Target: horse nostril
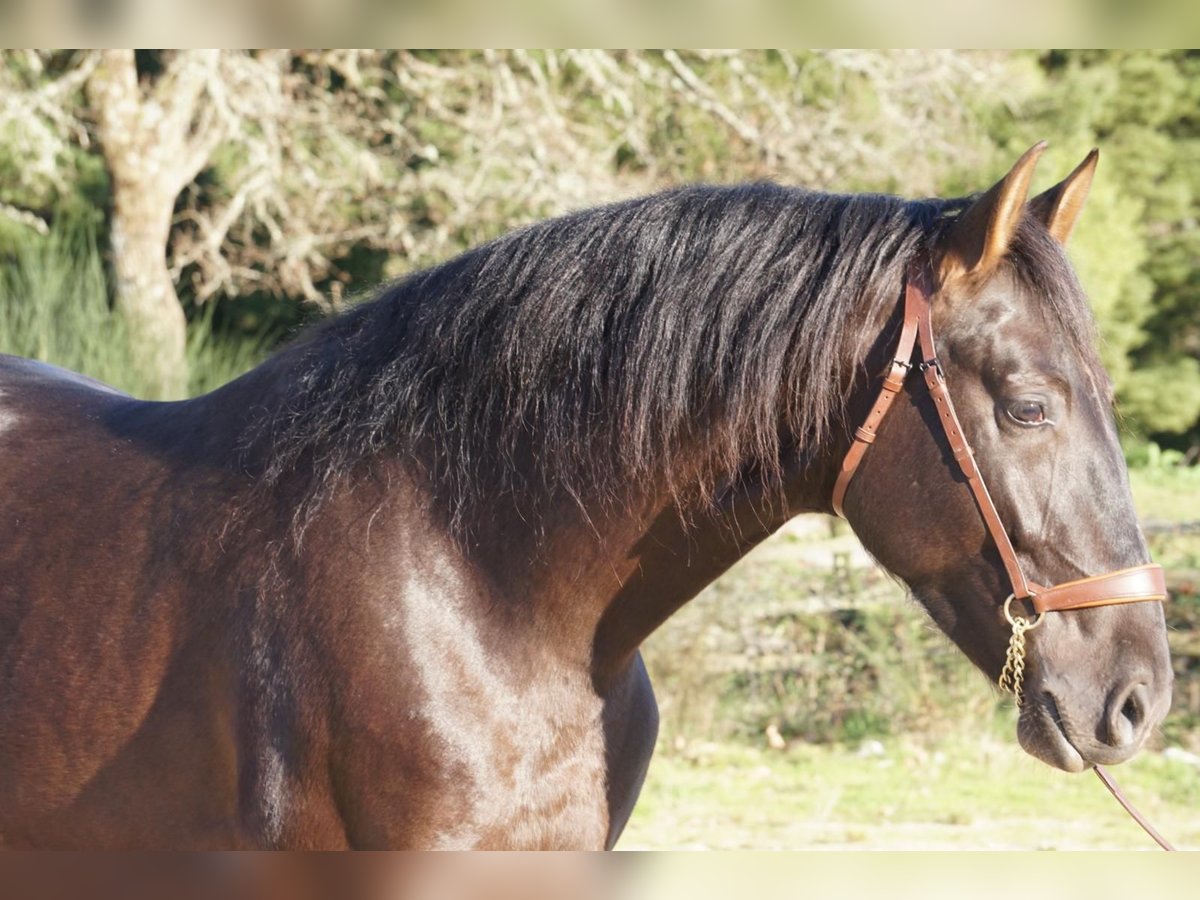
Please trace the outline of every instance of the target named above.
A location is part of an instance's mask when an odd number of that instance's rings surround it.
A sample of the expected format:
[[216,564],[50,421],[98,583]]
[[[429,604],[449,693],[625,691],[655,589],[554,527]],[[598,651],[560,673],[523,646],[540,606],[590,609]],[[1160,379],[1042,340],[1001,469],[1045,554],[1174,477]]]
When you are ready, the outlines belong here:
[[1131,724],[1136,729],[1142,720],[1142,707],[1135,696],[1131,695],[1126,700],[1121,709],[1121,713]]
[[1110,705],[1107,720],[1107,743],[1114,747],[1124,747],[1135,743],[1142,737],[1146,720],[1147,688],[1143,683],[1137,683],[1129,687],[1125,692],[1115,695]]

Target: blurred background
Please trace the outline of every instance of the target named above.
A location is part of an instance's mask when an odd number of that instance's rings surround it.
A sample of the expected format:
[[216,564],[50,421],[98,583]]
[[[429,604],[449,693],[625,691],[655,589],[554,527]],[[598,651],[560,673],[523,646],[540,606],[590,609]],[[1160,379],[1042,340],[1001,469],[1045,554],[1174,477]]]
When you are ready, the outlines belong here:
[[[387,280],[439,261],[528,221],[689,181],[770,180],[824,190],[951,196],[986,189],[1032,142],[1049,139],[1035,192],[1064,177],[1094,145],[1102,149],[1099,173],[1070,251],[1097,314],[1104,360],[1116,383],[1119,417],[1139,515],[1175,594],[1168,611],[1177,677],[1175,707],[1149,752],[1118,772],[1135,801],[1177,844],[1200,845],[1200,156],[1200,53],[1193,51],[147,51],[7,51],[0,55],[0,350],[64,365],[145,398],[176,399],[206,391],[246,371],[305,324],[343,308]],[[643,798],[622,844],[628,847],[1140,847],[1146,842],[1093,780],[1051,772],[1015,747],[1013,711],[866,556],[843,525],[822,517],[801,517],[688,606],[650,641],[646,653],[663,711],[662,739]]]

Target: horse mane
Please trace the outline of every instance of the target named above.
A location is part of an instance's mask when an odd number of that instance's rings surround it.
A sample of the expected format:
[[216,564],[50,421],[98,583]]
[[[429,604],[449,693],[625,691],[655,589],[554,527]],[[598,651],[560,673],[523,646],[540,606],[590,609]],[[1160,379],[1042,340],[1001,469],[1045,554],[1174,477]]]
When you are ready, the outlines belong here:
[[818,452],[844,423],[848,398],[875,335],[865,332],[898,301],[906,263],[965,201],[909,200],[883,195],[831,195],[757,183],[730,187],[693,186],[580,212],[525,227],[384,289],[376,298],[314,328],[294,351],[299,355],[287,401],[256,426],[249,442],[260,447],[259,481],[270,486],[296,471],[307,473],[309,496],[320,497],[361,465],[385,452],[406,454],[445,498],[455,523],[479,501],[555,494],[602,499],[630,486],[663,484],[678,498],[696,497],[751,466],[768,478],[778,471],[787,435],[806,453]]

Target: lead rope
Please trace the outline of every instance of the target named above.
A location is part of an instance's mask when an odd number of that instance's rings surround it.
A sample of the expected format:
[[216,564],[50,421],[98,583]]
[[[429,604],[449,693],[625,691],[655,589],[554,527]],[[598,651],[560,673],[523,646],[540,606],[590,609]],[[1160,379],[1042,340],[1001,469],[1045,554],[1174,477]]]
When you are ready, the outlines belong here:
[[[997,683],[1002,691],[1013,693],[1016,706],[1019,712],[1023,702],[1022,686],[1023,682],[1025,653],[1025,634],[1041,624],[1042,614],[1031,621],[1019,615],[1013,615],[1009,609],[1014,598],[1011,594],[1004,604],[1004,613],[1012,628],[1005,664]],[[1176,849],[1148,822],[1125,796],[1111,775],[1101,765],[1094,765],[1094,771],[1100,780],[1126,812],[1163,850],[1172,851]]]
[[1177,849],[1157,831],[1124,796],[1119,787],[1106,770],[1101,765],[1095,765],[1094,770],[1097,776],[1122,807],[1164,851],[1174,851]]

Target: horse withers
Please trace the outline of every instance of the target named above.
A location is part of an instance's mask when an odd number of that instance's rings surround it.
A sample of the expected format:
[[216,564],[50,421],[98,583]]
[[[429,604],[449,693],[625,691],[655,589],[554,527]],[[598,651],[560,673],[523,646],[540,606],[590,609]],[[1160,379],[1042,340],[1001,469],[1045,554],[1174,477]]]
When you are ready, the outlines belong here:
[[[393,285],[211,394],[178,403],[144,403],[50,366],[9,357],[0,361],[0,844],[14,848],[612,847],[635,804],[656,739],[656,705],[637,648],[662,622],[792,515],[830,509],[842,462],[876,397],[901,330],[906,274],[921,259],[942,372],[1015,561],[1032,582],[1054,585],[1147,563],[1110,410],[1112,390],[1096,356],[1092,316],[1063,250],[1092,178],[1094,155],[1062,183],[1027,202],[1035,151],[989,192],[965,201],[824,195],[765,184],[683,188],[530,226]],[[990,677],[1000,676],[1009,639],[1007,567],[921,379],[906,379],[843,495],[841,507],[870,553],[911,588],[943,631]],[[1029,633],[1019,738],[1032,755],[1071,772],[1132,757],[1167,710],[1172,680],[1161,604],[1138,602],[1058,611]]]

